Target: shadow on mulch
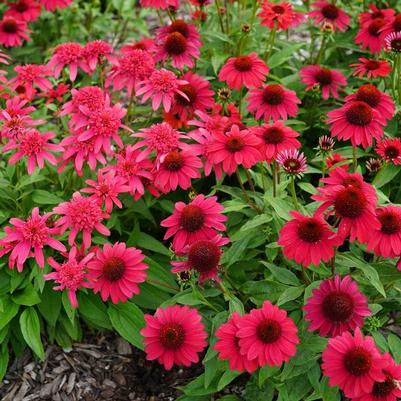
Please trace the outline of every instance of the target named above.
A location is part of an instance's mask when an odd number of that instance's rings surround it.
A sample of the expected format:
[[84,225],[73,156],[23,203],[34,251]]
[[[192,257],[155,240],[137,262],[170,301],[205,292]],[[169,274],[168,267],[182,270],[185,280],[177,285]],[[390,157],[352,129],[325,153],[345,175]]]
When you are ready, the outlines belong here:
[[75,344],[69,353],[54,345],[47,346],[45,362],[34,362],[31,355],[28,351],[15,361],[10,367],[5,379],[0,384],[0,400],[5,401],[33,401],[38,400],[71,401],[81,400],[86,401],[174,401],[181,394],[177,387],[184,385],[203,372],[203,367],[199,364],[187,369],[175,368],[168,372],[156,362],[147,361],[143,352],[131,346],[124,340],[111,333],[102,333],[97,336],[89,339],[87,343],[81,343]]

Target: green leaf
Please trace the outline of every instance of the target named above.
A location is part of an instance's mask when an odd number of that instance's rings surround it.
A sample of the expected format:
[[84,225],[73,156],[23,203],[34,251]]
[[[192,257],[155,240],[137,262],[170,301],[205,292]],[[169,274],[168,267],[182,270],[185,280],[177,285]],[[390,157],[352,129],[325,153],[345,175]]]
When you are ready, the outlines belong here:
[[38,294],[31,284],[28,284],[23,290],[15,292],[12,296],[11,298],[13,302],[19,305],[32,306],[40,303],[41,299]]
[[267,223],[272,220],[272,217],[265,214],[261,214],[254,217],[246,222],[240,229],[240,231],[245,231],[251,229],[253,229]]
[[245,311],[243,303],[236,297],[235,296],[231,296],[229,300],[229,308],[230,314],[231,314],[236,311],[237,312],[241,315],[245,314]]
[[295,286],[298,286],[300,283],[297,277],[294,273],[287,269],[279,267],[273,264],[262,261],[261,263],[263,263],[271,272],[274,278],[280,282],[284,284]]
[[145,325],[144,314],[136,305],[130,302],[125,303],[120,303],[115,305],[111,305],[108,309],[108,313],[113,326],[120,335],[125,339],[138,348],[144,350],[143,339],[139,332]]
[[401,339],[397,336],[394,334],[390,333],[387,340],[388,340],[388,344],[393,357],[395,358],[396,363],[400,363],[401,361]]
[[221,391],[224,388],[230,383],[237,377],[241,374],[241,373],[227,369],[223,374],[220,379],[217,385],[217,391]]
[[204,385],[205,389],[208,388],[211,383],[215,377],[219,372],[218,365],[219,367],[219,362],[216,356],[215,357],[209,360],[204,363],[205,371],[205,376]]
[[40,335],[40,323],[39,318],[36,311],[33,307],[29,307],[21,314],[20,319],[20,326],[22,334],[24,339],[28,345],[34,352],[40,360],[44,360],[44,351],[43,346]]
[[277,51],[270,57],[269,58],[268,64],[270,68],[271,69],[272,69],[279,66],[283,64],[288,60],[294,57],[294,53],[300,49],[304,46],[301,42],[297,44],[291,45],[287,45],[282,49]]
[[380,188],[391,181],[395,179],[396,176],[400,173],[401,169],[400,167],[390,163],[391,164],[386,164],[378,173],[374,179],[373,184],[376,188]]
[[168,256],[170,256],[171,253],[168,248],[165,247],[162,243],[151,236],[145,233],[141,232],[137,241],[137,243],[138,247],[152,251],[156,253]]
[[78,300],[79,306],[78,310],[88,323],[96,328],[103,329],[111,329],[112,327],[107,311],[107,307],[105,305],[98,296],[90,293],[86,294],[82,292],[78,292]]
[[6,373],[9,361],[9,355],[8,350],[7,343],[3,343],[0,350],[0,381],[3,379]]
[[304,291],[304,286],[299,286],[301,287],[290,287],[288,288],[282,293],[277,302],[277,305],[280,306],[288,302],[296,299],[302,295]]
[[55,195],[50,192],[43,190],[37,189],[33,191],[32,195],[32,199],[34,203],[41,205],[55,205],[64,202],[64,199],[61,198]]
[[72,323],[74,322],[76,313],[76,309],[72,307],[68,297],[68,293],[65,291],[63,291],[61,299],[64,310]]
[[8,299],[5,299],[3,303],[4,310],[5,311],[0,314],[0,330],[4,328],[15,316],[18,312],[19,308],[19,306],[12,302]]

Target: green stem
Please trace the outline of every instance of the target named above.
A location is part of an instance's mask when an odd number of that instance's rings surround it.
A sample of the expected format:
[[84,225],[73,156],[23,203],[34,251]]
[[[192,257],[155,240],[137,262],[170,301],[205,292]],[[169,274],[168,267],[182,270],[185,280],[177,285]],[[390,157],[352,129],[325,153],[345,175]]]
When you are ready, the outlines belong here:
[[241,117],[242,113],[242,109],[243,93],[243,87],[241,86],[239,93],[239,102],[238,107],[240,115]]
[[215,0],[215,4],[217,12],[218,17],[219,19],[219,23],[223,34],[224,33],[225,33],[224,25],[220,10],[221,8],[220,2],[219,0]]
[[270,33],[269,40],[268,40],[264,56],[264,60],[267,62],[270,55],[273,49],[275,41],[277,28],[276,23],[275,24],[273,28]]
[[237,179],[239,183],[240,187],[245,199],[249,206],[253,208],[258,214],[262,214],[262,210],[252,201],[248,195],[244,186],[238,170],[237,168],[236,173]]
[[252,178],[248,170],[246,169],[245,168],[245,172],[247,179],[248,183],[252,191],[252,192],[256,193],[255,186],[254,186]]
[[273,193],[273,197],[276,197],[277,195],[277,189],[278,171],[278,165],[276,161],[274,160],[271,167],[272,169],[272,182],[273,184],[272,189]]
[[327,42],[327,36],[328,35],[324,34],[319,51],[319,52],[317,56],[314,64],[319,64],[322,57],[325,51],[326,46]]
[[296,210],[299,211],[300,209],[296,193],[295,186],[295,180],[294,176],[291,176],[290,183],[290,189],[292,196],[293,203]]
[[397,63],[398,67],[396,71],[395,70],[396,78],[396,83],[398,80],[398,86],[397,84],[398,90],[398,102],[401,107],[401,54],[398,53],[396,56],[397,58]]
[[357,168],[357,159],[356,150],[356,146],[353,146],[353,171],[356,172]]

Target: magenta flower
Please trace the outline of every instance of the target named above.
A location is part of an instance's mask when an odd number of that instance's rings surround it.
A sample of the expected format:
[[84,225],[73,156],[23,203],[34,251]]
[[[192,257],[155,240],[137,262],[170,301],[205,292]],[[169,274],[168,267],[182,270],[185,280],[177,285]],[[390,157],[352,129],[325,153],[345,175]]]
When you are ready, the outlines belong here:
[[59,285],[52,288],[57,291],[62,291],[67,289],[69,301],[73,308],[78,308],[78,303],[76,293],[79,288],[90,288],[90,284],[87,280],[87,274],[85,270],[89,261],[93,258],[94,253],[90,253],[81,259],[77,255],[77,247],[72,247],[68,255],[68,259],[61,264],[59,263],[50,256],[47,260],[48,263],[55,271],[45,275],[44,278],[46,281],[53,280]]
[[17,76],[11,79],[10,82],[14,90],[19,86],[25,86],[25,94],[28,99],[33,99],[35,91],[34,86],[39,88],[43,91],[52,89],[52,85],[50,81],[46,78],[50,72],[47,66],[43,65],[25,64],[27,65],[16,66],[14,69],[17,74]]
[[61,242],[53,238],[53,235],[59,234],[59,229],[49,227],[46,222],[53,213],[46,213],[41,217],[38,208],[34,208],[30,217],[25,221],[18,218],[14,218],[10,219],[10,224],[14,227],[5,227],[6,236],[0,240],[0,245],[5,248],[3,254],[10,252],[9,261],[9,267],[13,268],[16,263],[17,271],[22,272],[24,264],[28,257],[34,257],[40,269],[44,267],[44,260],[43,247],[48,246],[61,252],[65,252],[66,248]]
[[57,135],[53,132],[47,132],[42,134],[35,129],[31,129],[22,133],[18,138],[17,142],[12,141],[3,147],[3,151],[17,150],[18,151],[9,158],[9,163],[14,164],[23,157],[27,157],[27,170],[29,175],[32,175],[37,165],[40,169],[44,168],[44,161],[46,160],[53,165],[57,165],[57,159],[50,151],[60,152],[64,151],[63,146],[48,142],[48,141]]
[[108,228],[102,224],[102,220],[111,217],[102,210],[97,200],[93,198],[84,197],[78,192],[74,192],[72,199],[68,202],[64,202],[54,208],[53,213],[63,215],[56,221],[55,225],[60,228],[62,234],[68,229],[70,230],[68,241],[70,246],[74,246],[77,235],[81,232],[83,241],[84,248],[87,249],[91,244],[91,237],[93,230],[96,230],[103,235],[109,236],[110,232]]

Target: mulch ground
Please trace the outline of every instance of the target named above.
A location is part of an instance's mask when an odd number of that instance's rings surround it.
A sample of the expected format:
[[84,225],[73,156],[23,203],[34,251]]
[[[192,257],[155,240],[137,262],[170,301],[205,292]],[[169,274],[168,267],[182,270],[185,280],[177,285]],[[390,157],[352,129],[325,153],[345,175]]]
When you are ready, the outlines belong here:
[[177,368],[167,372],[156,362],[146,361],[143,352],[132,347],[124,340],[112,334],[102,333],[84,343],[75,344],[71,351],[67,352],[54,345],[48,345],[44,362],[33,361],[31,353],[27,351],[19,358],[12,363],[5,378],[0,384],[0,400],[5,401],[28,401],[41,400],[64,401],[131,401],[174,401],[181,394],[177,387],[184,385],[202,373],[203,369],[200,364],[187,369]]

